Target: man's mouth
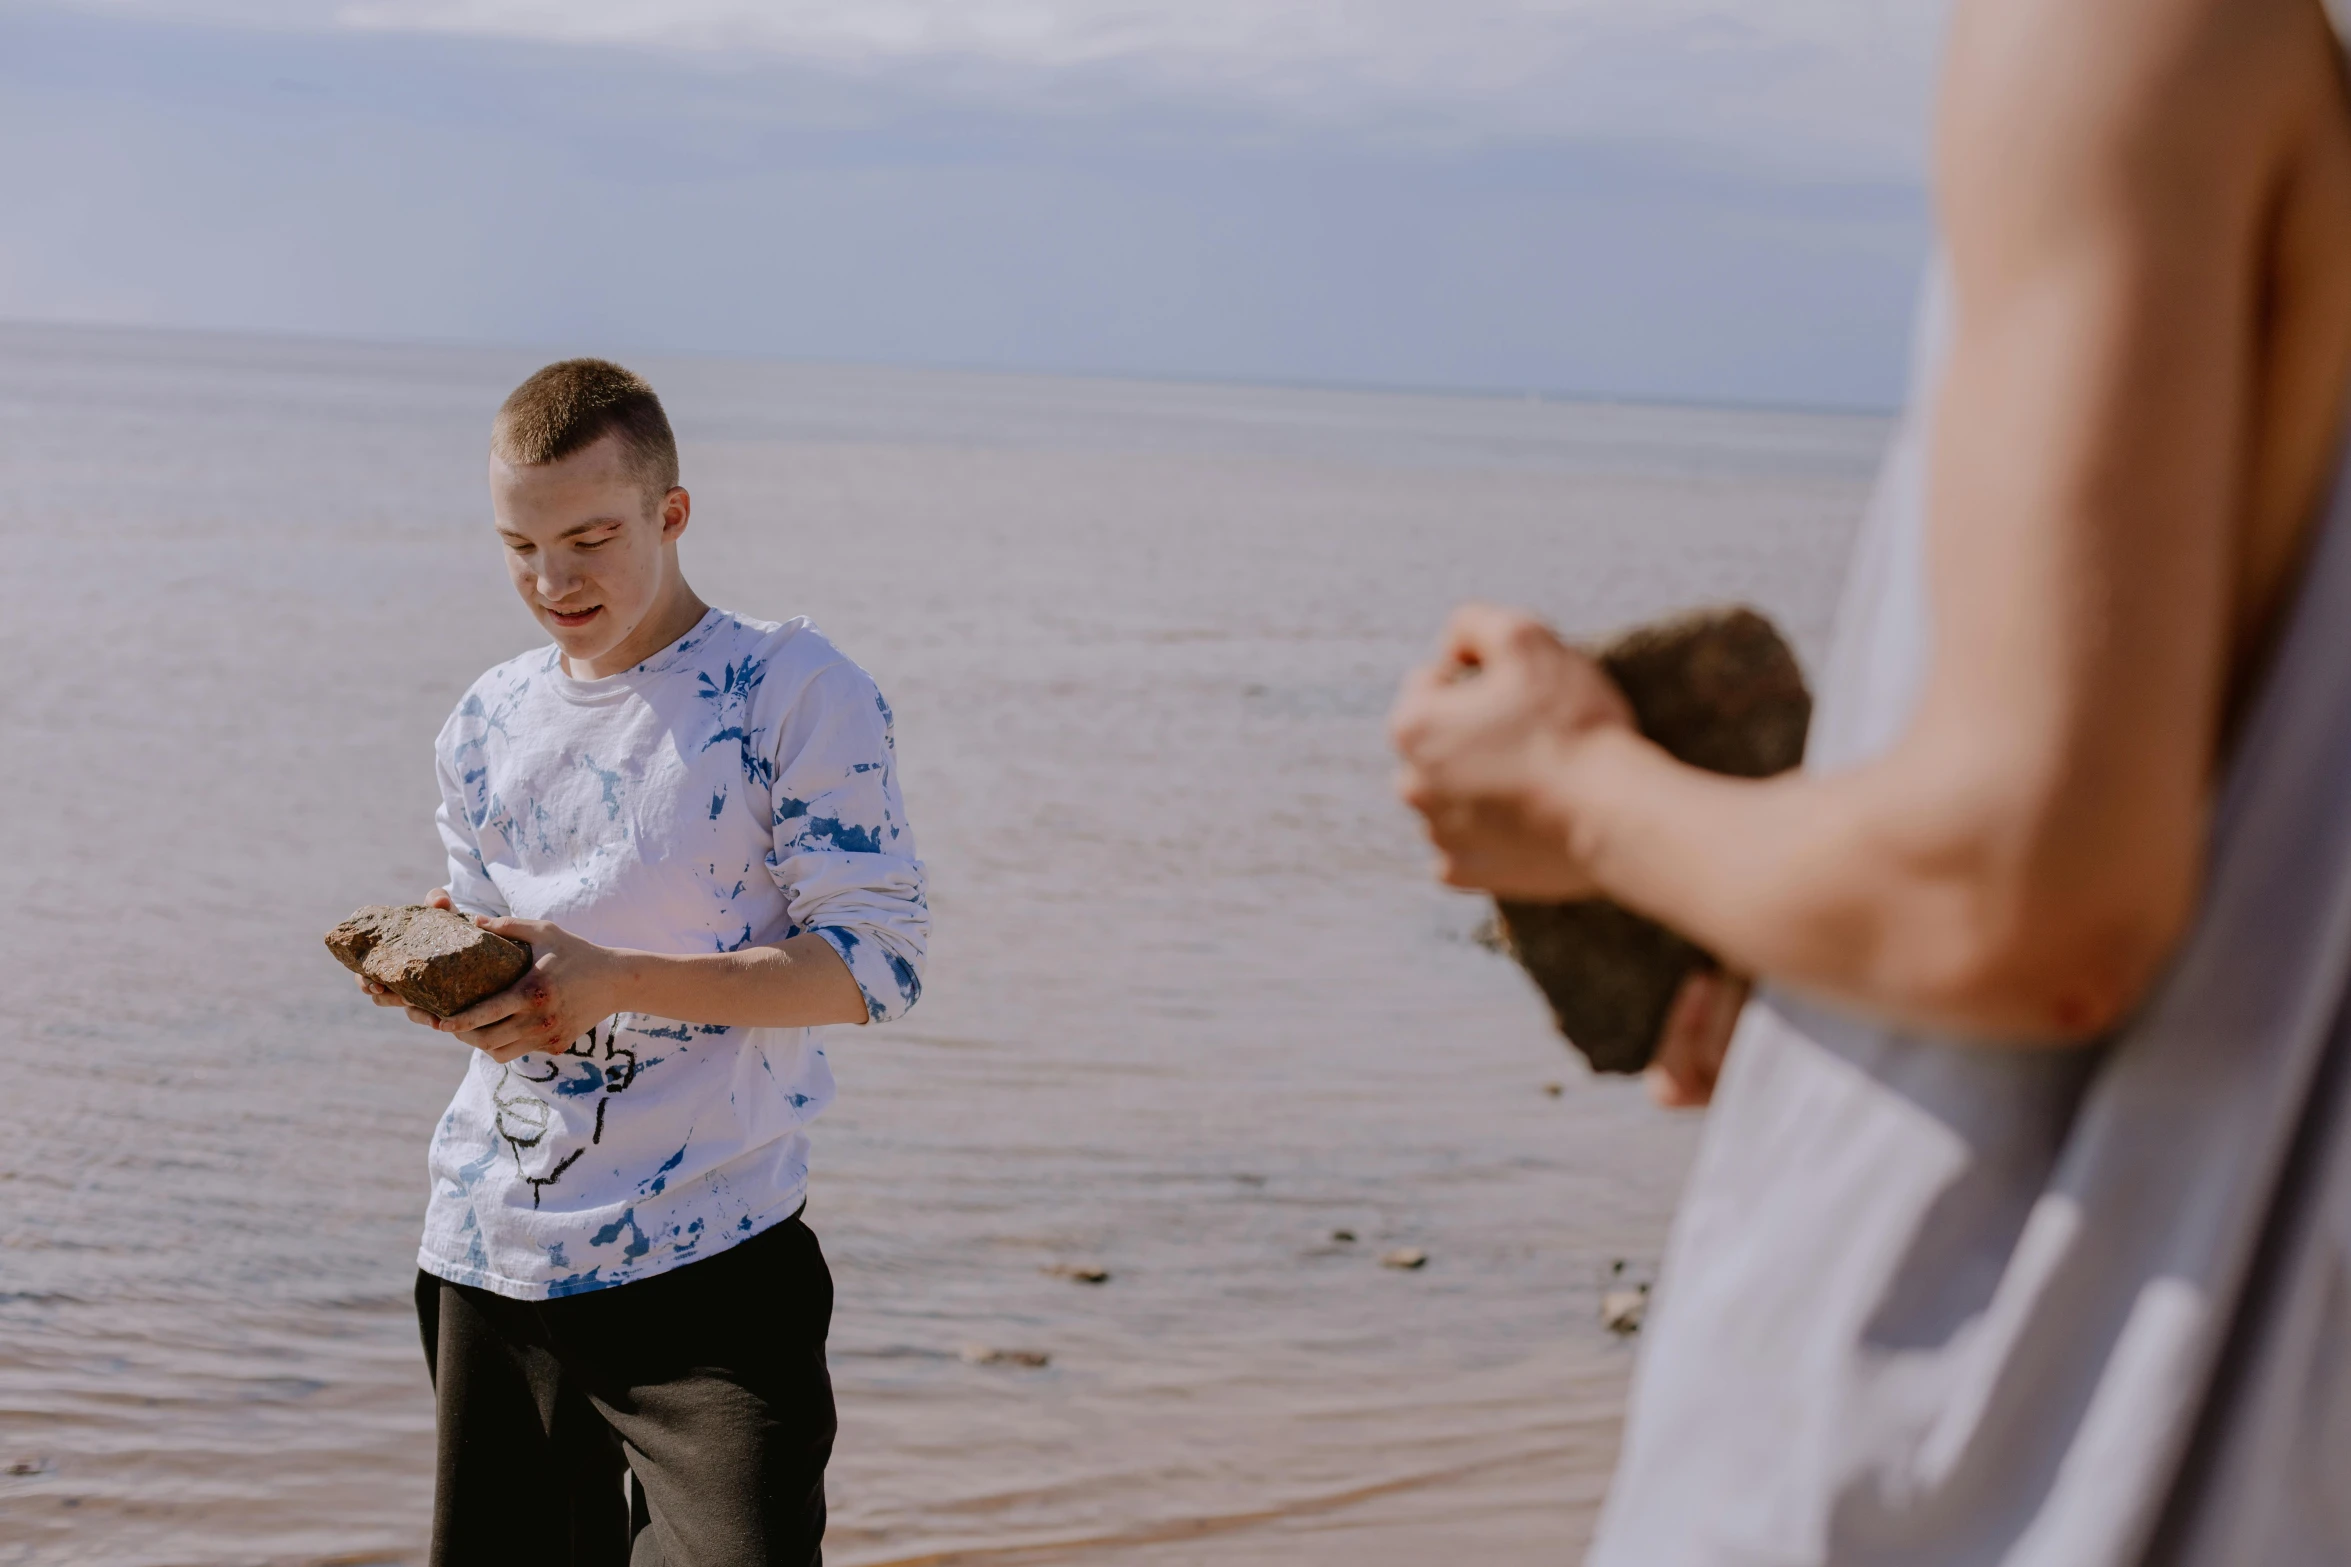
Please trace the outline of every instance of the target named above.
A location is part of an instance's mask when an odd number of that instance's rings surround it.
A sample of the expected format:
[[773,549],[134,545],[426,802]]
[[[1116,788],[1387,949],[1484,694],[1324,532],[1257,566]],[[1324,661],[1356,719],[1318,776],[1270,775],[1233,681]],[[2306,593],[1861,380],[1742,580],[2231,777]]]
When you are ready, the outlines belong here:
[[548,606],[542,606],[545,613],[559,625],[566,628],[578,628],[586,625],[601,612],[603,606],[597,605],[574,611],[568,612]]

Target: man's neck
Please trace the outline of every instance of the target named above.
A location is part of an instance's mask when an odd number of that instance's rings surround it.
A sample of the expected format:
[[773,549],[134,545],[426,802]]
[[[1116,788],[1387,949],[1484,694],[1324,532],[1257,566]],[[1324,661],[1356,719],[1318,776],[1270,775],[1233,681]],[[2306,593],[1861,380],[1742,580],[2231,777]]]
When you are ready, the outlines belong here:
[[594,660],[563,659],[565,673],[578,679],[598,679],[626,670],[644,661],[686,634],[708,613],[709,608],[681,577],[674,592],[622,643]]

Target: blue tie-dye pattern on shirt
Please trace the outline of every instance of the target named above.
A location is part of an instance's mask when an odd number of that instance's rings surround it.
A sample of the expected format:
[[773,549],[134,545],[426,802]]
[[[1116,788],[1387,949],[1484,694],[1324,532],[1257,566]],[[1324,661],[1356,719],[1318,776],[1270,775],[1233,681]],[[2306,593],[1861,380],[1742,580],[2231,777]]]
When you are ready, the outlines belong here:
[[804,840],[817,847],[833,849],[845,853],[877,854],[883,851],[878,828],[864,827],[842,822],[839,818],[808,815],[801,831]]
[[[574,682],[550,649],[489,672],[457,707],[438,744],[451,891],[461,908],[552,920],[594,941],[657,951],[734,951],[815,931],[840,955],[877,1022],[898,1015],[917,998],[928,921],[922,871],[901,822],[888,709],[869,679],[804,622],[777,628],[715,611],[682,642],[611,681]],[[522,1298],[550,1298],[631,1282],[762,1230],[796,1209],[806,1184],[807,1123],[832,1099],[824,1053],[807,1030],[754,1029],[626,1015],[602,1022],[563,1051],[500,1066],[479,1058],[434,1141],[435,1192],[419,1262],[430,1272]],[[746,1049],[761,1067],[747,1082],[736,1075]]]
[[749,722],[750,711],[767,668],[765,661],[746,657],[741,665],[726,664],[715,682],[707,671],[698,676],[699,695],[714,709],[719,726],[704,744],[704,750],[731,740],[737,743],[744,777],[755,788],[771,787],[776,773],[772,761],[760,753],[759,742],[766,730]]
[[600,767],[592,755],[582,755],[582,764],[600,782],[601,798],[608,820],[617,821],[620,815],[623,781],[620,773]]

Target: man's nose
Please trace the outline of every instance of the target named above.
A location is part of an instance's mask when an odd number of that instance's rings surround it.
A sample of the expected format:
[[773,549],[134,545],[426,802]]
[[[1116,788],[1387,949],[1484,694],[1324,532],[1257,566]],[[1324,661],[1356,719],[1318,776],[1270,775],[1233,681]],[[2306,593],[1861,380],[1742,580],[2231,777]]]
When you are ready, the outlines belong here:
[[583,578],[570,562],[563,560],[554,551],[544,551],[539,565],[537,587],[541,599],[550,603],[560,602],[576,590]]

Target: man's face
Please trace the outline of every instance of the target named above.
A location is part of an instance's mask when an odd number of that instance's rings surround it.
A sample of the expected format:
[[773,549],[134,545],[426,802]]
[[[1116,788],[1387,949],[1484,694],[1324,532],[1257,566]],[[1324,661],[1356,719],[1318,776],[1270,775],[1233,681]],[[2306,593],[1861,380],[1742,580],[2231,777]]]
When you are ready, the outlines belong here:
[[515,588],[569,662],[593,664],[619,647],[662,606],[676,579],[675,542],[686,526],[691,504],[686,491],[677,487],[657,496],[630,466],[618,435],[611,435],[549,465],[515,466],[493,455],[489,475],[495,521]]

